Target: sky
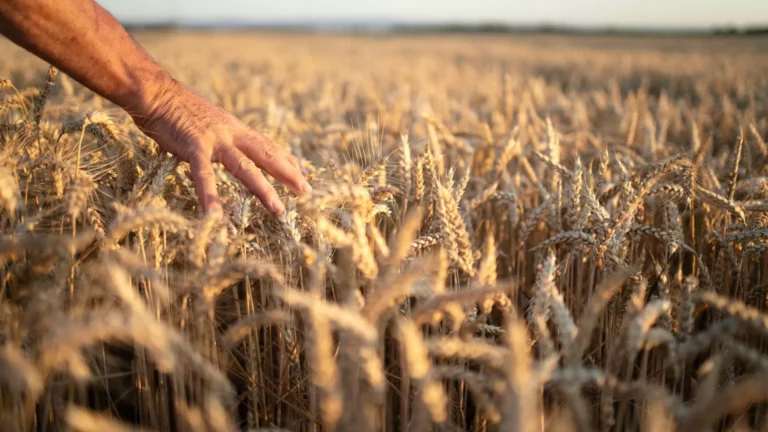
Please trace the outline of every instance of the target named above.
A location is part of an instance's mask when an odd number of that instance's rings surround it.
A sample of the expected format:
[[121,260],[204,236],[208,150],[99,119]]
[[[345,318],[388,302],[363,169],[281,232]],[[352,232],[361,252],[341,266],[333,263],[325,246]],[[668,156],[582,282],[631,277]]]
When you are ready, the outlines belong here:
[[225,0],[96,0],[122,21],[138,22],[171,20],[185,22],[235,20],[239,22],[339,21],[464,22],[494,21],[515,24],[546,24],[585,26],[645,27],[654,28],[696,28],[731,25],[742,26],[768,24],[768,0],[505,0]]

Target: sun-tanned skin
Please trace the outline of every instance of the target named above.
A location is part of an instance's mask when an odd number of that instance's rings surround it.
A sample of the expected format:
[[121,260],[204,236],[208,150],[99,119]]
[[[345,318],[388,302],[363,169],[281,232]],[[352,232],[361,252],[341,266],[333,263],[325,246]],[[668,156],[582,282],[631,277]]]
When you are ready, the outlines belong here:
[[222,214],[212,162],[220,162],[275,214],[283,213],[284,207],[275,190],[262,173],[263,169],[298,195],[311,191],[296,158],[262,134],[248,127],[232,115],[181,85],[149,57],[111,14],[92,0],[0,0],[0,32],[10,40],[58,68],[88,88],[124,109],[143,132],[156,141],[162,149],[189,163],[198,196],[206,212],[218,216]]

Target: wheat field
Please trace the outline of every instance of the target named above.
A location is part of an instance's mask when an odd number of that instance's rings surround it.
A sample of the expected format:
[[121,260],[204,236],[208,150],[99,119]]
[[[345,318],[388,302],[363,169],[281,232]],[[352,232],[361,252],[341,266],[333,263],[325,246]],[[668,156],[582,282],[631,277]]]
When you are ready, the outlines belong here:
[[221,223],[203,216],[187,168],[140,133],[125,113],[5,40],[0,42],[0,428],[4,431],[499,431],[649,431],[768,430],[768,274],[768,38],[633,38],[533,36],[362,36],[242,33],[143,32],[135,37],[178,79],[294,152],[306,170],[314,193],[298,199],[279,187],[288,211],[273,217],[239,182],[217,166],[218,186],[227,214]]

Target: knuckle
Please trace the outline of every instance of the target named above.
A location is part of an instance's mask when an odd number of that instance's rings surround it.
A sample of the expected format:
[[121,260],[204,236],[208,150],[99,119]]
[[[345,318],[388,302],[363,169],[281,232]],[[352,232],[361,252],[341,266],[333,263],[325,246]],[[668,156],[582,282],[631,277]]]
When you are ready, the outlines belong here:
[[196,168],[196,175],[199,186],[204,188],[209,186],[211,183],[215,183],[216,179],[215,172],[210,164],[204,164]]
[[208,165],[205,166],[205,167],[200,170],[200,175],[204,183],[215,183],[216,181],[216,174],[212,166]]
[[204,179],[215,177],[215,172],[211,164],[201,164],[196,167],[196,168],[198,175]]
[[198,165],[203,165],[206,161],[210,160],[210,158],[205,151],[198,146],[195,146],[188,149],[185,155],[184,155],[189,162]]
[[273,159],[277,155],[278,151],[277,146],[271,143],[265,143],[260,146],[260,152],[264,160],[269,161]]
[[252,175],[256,172],[257,168],[252,161],[242,154],[237,154],[234,158],[232,169],[232,174],[236,177],[247,176]]

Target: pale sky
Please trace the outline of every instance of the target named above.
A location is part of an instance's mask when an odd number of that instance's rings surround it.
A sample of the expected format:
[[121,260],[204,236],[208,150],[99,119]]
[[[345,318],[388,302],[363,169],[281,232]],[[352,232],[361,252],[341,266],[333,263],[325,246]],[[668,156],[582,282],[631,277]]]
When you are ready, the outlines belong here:
[[347,20],[374,20],[430,22],[453,21],[471,22],[492,20],[520,24],[536,24],[545,23],[590,26],[677,27],[687,28],[731,25],[742,26],[747,25],[768,24],[768,0],[504,0],[231,0],[96,0],[122,20],[138,21],[151,20],[173,20],[190,21],[231,19],[245,21]]

